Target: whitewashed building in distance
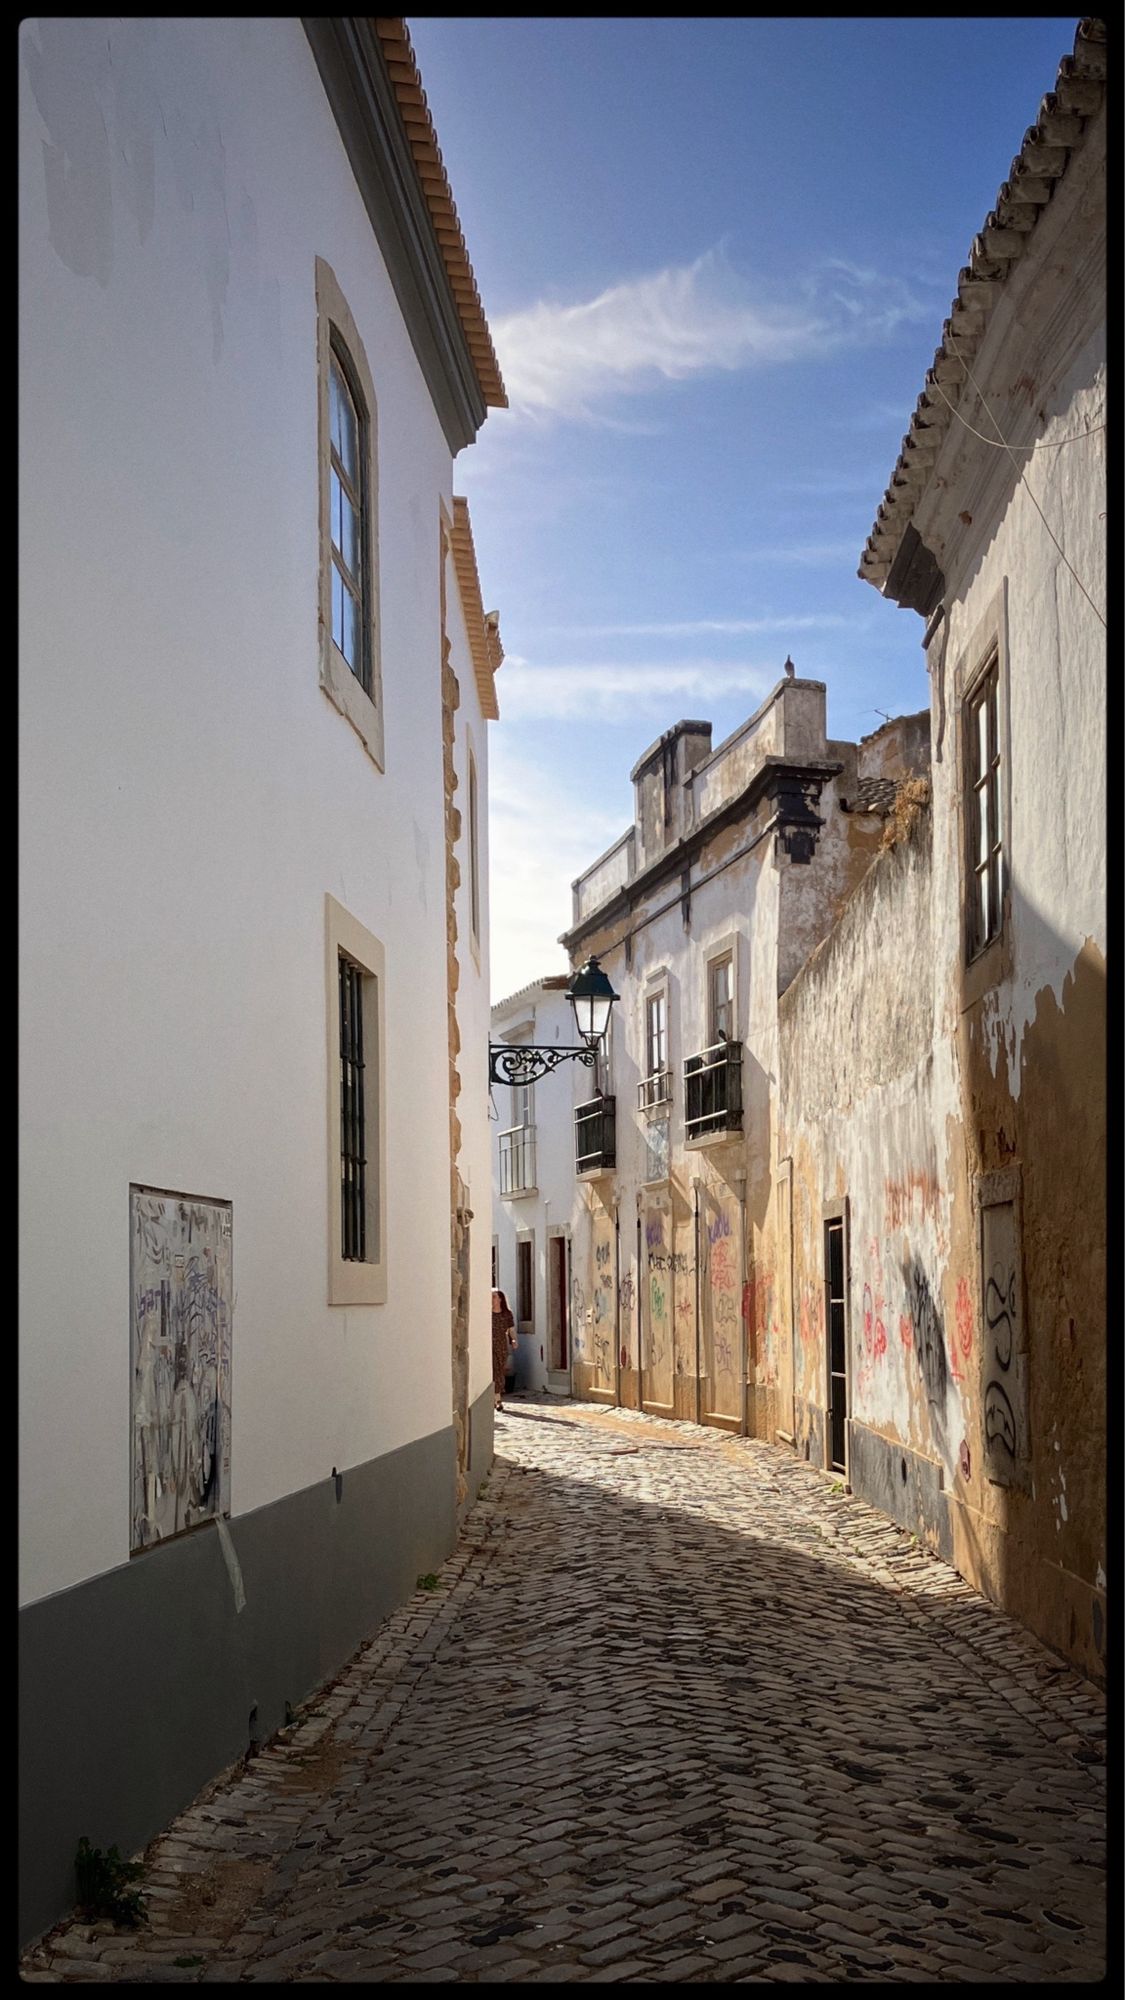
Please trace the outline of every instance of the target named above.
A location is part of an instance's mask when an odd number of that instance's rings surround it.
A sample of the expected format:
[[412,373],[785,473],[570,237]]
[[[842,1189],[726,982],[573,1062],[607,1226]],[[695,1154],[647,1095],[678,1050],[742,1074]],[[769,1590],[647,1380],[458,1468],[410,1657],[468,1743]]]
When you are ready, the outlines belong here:
[[453,460],[505,394],[404,23],[391,19],[26,18],[20,27],[21,529],[21,1938],[33,1936],[72,1903],[77,1841],[135,1852],[212,1776],[273,1731],[453,1547],[458,1513],[491,1461],[486,798],[499,631],[482,607],[466,508],[453,494]]
[[[493,1083],[493,1284],[503,1291],[514,1315],[518,1340],[515,1385],[519,1392],[568,1394],[571,1388],[573,1356],[571,1242],[575,1179],[574,1092],[594,1099],[599,1081],[584,1064],[569,1062],[531,1083]],[[575,1016],[566,990],[573,975],[565,971],[531,983],[491,1008],[492,1038],[497,1046],[573,1047],[576,1042]]]

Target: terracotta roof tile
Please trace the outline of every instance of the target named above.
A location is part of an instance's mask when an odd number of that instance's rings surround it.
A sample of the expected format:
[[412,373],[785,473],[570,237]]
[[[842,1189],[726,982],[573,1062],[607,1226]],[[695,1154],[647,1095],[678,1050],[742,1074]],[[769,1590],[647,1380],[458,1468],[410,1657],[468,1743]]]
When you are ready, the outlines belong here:
[[494,676],[503,659],[498,612],[484,613],[467,500],[454,496],[451,545],[459,592],[466,620],[478,696],[483,716],[497,720],[499,713]]
[[404,18],[371,18],[392,86],[482,396],[488,407],[505,408],[508,402],[453,197]]
[[888,487],[861,557],[858,575],[880,589],[885,583],[903,536],[928,480],[967,378],[961,356],[972,363],[1009,274],[1024,253],[1039,217],[1104,100],[1108,65],[1105,20],[1088,16],[1077,24],[1073,54],[1061,61],[1054,91],[1043,98],[1037,122],[1029,130],[979,234],[973,240],[969,261],[959,274],[958,291]]

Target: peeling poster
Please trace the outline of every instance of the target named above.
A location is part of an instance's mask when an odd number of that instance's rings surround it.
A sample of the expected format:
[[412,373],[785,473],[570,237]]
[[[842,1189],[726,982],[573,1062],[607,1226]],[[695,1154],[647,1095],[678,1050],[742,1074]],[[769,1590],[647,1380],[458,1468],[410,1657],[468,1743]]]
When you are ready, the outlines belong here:
[[230,1501],[230,1413],[232,1294],[232,1204],[134,1186],[130,1189],[131,1391],[132,1486],[131,1503],[131,1548],[134,1553],[210,1518],[226,1516]]

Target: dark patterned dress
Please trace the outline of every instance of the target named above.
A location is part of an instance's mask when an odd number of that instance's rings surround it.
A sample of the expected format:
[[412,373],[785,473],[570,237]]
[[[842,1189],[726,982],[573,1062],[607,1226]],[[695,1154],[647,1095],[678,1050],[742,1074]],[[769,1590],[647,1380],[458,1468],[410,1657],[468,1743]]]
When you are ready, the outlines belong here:
[[494,1393],[496,1404],[500,1404],[504,1391],[508,1359],[515,1347],[514,1318],[502,1292],[494,1291],[492,1297],[492,1352]]

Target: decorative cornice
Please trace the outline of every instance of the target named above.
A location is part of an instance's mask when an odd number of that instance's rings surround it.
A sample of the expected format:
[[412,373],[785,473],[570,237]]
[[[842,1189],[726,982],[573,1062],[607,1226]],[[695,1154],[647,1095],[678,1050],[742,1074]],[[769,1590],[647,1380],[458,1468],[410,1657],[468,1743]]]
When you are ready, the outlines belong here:
[[[838,775],[844,767],[841,761],[797,760],[772,756],[765,758],[746,785],[619,888],[607,901],[560,936],[559,942],[572,958],[588,937],[632,911],[663,878],[680,876],[710,839],[729,824],[748,815],[764,798],[777,800],[778,833],[786,837],[787,851],[792,852],[786,833],[789,826],[801,832],[796,848],[806,847],[805,834],[814,834],[822,823],[811,812],[810,798],[814,789],[817,797],[825,781]],[[793,853],[793,858],[807,859],[807,853]]]
[[[400,94],[413,87],[404,73],[413,62],[403,24],[352,17],[305,17],[302,23],[419,362],[452,453],[473,442],[490,406],[504,406],[505,396],[435,140],[431,140],[435,163],[424,180],[419,154],[424,151],[422,124],[433,130],[423,101],[421,123],[414,107],[413,138],[404,123]],[[389,71],[385,45],[399,48],[397,83]],[[448,239],[454,234],[459,243],[439,240],[439,222]],[[396,42],[390,32],[397,24],[405,38]]]
[[931,556],[905,544],[917,506],[926,491],[967,378],[965,362],[971,363],[980,349],[1008,277],[1026,251],[1041,214],[1084,142],[1090,122],[1104,104],[1107,61],[1105,20],[1086,17],[1078,23],[1073,54],[1061,61],[1054,91],[1043,98],[1037,122],[1029,130],[979,234],[974,238],[968,263],[959,274],[957,294],[885,494],[860,560],[858,575],[898,602],[925,613],[933,606],[933,589],[941,583]]
[[484,613],[468,505],[464,498],[455,495],[453,502],[453,525],[451,543],[457,582],[468,633],[476,687],[482,713],[487,719],[497,719],[499,715],[494,676],[503,659],[503,650],[499,635],[498,612]]

